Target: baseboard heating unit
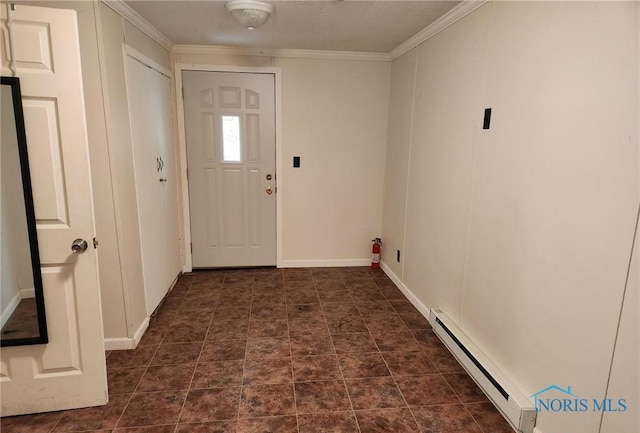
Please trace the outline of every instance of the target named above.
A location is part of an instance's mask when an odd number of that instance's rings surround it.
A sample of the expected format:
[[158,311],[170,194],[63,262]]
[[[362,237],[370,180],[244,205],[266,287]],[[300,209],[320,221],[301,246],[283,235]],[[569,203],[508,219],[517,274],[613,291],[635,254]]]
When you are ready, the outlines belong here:
[[440,310],[431,309],[429,319],[435,333],[466,370],[515,430],[522,433],[532,433],[535,424],[536,416],[535,408],[530,400],[521,392],[506,377],[453,322]]

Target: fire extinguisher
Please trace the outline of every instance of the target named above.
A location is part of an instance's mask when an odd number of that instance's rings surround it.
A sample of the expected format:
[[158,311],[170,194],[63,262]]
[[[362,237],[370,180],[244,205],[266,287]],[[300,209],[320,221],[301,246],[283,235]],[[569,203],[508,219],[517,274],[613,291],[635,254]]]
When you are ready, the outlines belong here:
[[372,259],[371,268],[374,269],[379,269],[379,266],[381,254],[380,255],[382,245],[381,238],[376,238],[372,240],[373,244],[372,249]]

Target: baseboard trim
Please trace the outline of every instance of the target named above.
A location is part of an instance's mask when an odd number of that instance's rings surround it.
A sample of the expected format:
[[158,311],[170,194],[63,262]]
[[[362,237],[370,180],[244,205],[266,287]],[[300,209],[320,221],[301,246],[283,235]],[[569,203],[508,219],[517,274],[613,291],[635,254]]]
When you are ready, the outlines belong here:
[[365,259],[345,259],[305,260],[283,260],[281,268],[317,267],[351,267],[368,266],[372,263],[370,257]]
[[136,348],[149,325],[149,319],[150,318],[146,317],[138,328],[134,333],[133,337],[117,338],[105,338],[105,351],[127,350],[131,350]]
[[385,273],[403,293],[419,312],[428,320],[430,313],[430,308],[424,305],[417,297],[400,279],[383,260],[381,263],[381,268]]
[[145,317],[143,321],[134,334],[133,338],[134,342],[134,349],[138,345],[142,337],[148,328],[149,326],[149,317]]
[[35,298],[35,289],[33,288],[25,288],[20,290],[20,294],[22,299]]
[[130,350],[135,349],[135,343],[133,338],[105,338],[105,351]]

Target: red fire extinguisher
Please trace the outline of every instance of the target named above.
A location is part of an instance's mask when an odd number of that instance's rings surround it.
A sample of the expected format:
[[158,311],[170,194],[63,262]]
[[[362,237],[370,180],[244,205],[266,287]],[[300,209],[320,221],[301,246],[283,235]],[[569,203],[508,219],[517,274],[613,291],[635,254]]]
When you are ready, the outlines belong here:
[[379,266],[381,254],[380,255],[382,245],[381,238],[376,238],[372,240],[373,244],[372,249],[372,259],[371,268],[374,269],[379,269]]

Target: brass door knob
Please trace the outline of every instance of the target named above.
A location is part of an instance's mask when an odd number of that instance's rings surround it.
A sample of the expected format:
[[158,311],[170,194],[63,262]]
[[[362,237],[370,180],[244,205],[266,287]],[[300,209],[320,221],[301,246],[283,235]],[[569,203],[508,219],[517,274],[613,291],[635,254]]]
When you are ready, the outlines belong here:
[[270,187],[266,188],[266,192],[269,196],[270,195],[274,192],[273,191],[272,187],[268,186]]

